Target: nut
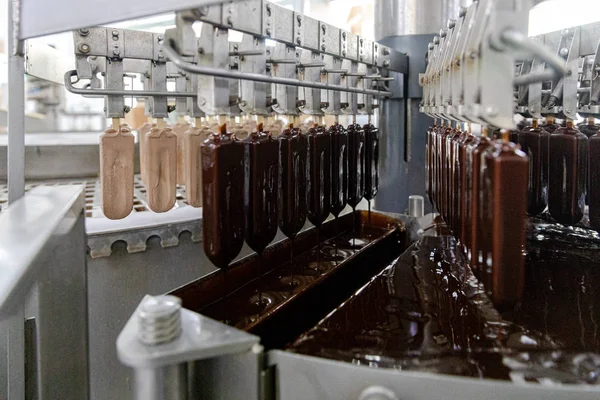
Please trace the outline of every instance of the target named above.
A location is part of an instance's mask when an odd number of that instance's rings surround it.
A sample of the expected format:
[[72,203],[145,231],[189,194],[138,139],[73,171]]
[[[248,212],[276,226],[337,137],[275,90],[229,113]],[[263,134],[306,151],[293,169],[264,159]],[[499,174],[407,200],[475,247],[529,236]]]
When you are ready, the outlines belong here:
[[88,28],[81,28],[83,29],[79,29],[79,32],[80,36],[85,36],[89,35],[89,31],[90,32]]
[[90,51],[90,46],[88,44],[82,43],[84,44],[80,44],[79,49],[80,52],[85,53],[89,53]]

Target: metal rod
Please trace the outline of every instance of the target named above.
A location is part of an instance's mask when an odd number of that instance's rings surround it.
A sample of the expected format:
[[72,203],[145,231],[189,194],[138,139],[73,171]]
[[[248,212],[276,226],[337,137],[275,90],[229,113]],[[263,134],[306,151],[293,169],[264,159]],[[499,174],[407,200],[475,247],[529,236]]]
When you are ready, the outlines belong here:
[[[72,93],[92,97],[115,96],[153,97],[196,97],[198,93],[192,92],[168,92],[144,90],[124,90],[102,89],[83,89],[74,87],[71,81],[71,77],[77,76],[77,71],[71,70],[64,74],[64,83],[67,90]],[[79,81],[79,79],[75,82]]]
[[542,81],[551,80],[557,77],[567,75],[567,70],[565,60],[545,47],[540,45],[520,32],[512,29],[507,29],[501,33],[501,39],[504,44],[517,49],[526,51],[545,62],[551,69],[551,71],[544,71],[538,74],[529,74],[515,78],[515,85],[523,85]]
[[390,92],[384,91],[361,89],[326,84],[318,82],[309,82],[288,78],[267,76],[255,73],[247,73],[211,67],[199,66],[185,61],[168,43],[163,43],[163,52],[176,66],[185,71],[196,74],[214,76],[225,78],[247,80],[268,83],[280,84],[284,85],[329,90],[334,90],[346,92],[366,94],[376,96],[387,97],[392,96]]

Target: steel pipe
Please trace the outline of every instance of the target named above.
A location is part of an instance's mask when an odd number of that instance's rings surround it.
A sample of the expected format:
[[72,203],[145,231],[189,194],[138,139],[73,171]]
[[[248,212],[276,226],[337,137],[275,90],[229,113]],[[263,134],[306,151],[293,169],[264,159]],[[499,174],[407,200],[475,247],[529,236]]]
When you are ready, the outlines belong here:
[[379,97],[387,97],[392,96],[390,92],[384,91],[337,86],[318,82],[310,82],[302,81],[290,78],[274,77],[253,73],[246,73],[218,68],[202,66],[190,63],[184,60],[168,43],[163,44],[163,52],[171,62],[184,71],[195,74],[214,76],[223,78],[234,79],[247,80],[259,82],[285,85],[326,90],[333,90],[371,95]]

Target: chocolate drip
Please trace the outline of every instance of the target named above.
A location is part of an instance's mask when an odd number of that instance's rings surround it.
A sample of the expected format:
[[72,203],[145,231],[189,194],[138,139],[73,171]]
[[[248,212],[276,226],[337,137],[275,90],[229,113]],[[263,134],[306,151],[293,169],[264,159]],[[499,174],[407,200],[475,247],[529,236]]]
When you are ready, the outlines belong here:
[[500,309],[506,309],[515,306],[522,298],[524,283],[524,258],[521,250],[525,247],[526,235],[527,185],[528,173],[528,160],[526,154],[519,150],[514,143],[506,141],[495,147],[494,151],[485,153],[486,172],[484,176],[484,185],[483,190],[487,197],[486,204],[489,208],[485,215],[484,224],[491,229],[486,237],[485,242],[490,244],[488,257],[491,262],[491,276],[488,269],[481,275],[495,305]]
[[534,216],[543,212],[546,208],[548,204],[548,155],[550,134],[542,128],[538,126],[536,119],[530,128],[522,130],[519,134],[518,142],[523,152],[528,155],[529,159],[528,186],[528,206],[527,211],[529,215]]
[[365,192],[364,197],[368,200],[374,199],[378,192],[379,184],[379,130],[371,124],[364,125],[365,137]]
[[299,130],[290,125],[278,138],[279,144],[279,161],[280,165],[279,172],[279,226],[282,232],[288,237],[293,238],[302,228],[306,222],[307,212],[307,168],[306,164],[307,160],[307,137]]
[[552,217],[559,223],[570,225],[576,224],[583,218],[585,203],[587,168],[587,153],[588,141],[587,137],[574,127],[570,120],[568,126],[559,129],[550,136],[549,155],[549,210]]
[[332,195],[331,200],[331,213],[337,218],[342,210],[346,207],[348,196],[348,136],[346,131],[342,125],[336,124],[329,129],[329,133],[331,140],[331,191]]
[[203,182],[203,243],[205,252],[208,258],[219,268],[226,268],[229,264],[240,252],[244,242],[244,146],[232,134],[226,131],[226,126],[222,125],[219,133],[215,133],[202,144]]
[[364,195],[364,186],[365,182],[364,178],[365,168],[365,131],[357,124],[353,124],[348,127],[348,166],[348,203],[351,207],[355,208],[362,199]]
[[278,220],[277,206],[278,202],[278,153],[279,143],[269,135],[262,132],[262,124],[258,124],[257,131],[250,134],[243,142],[245,149],[245,215],[246,241],[250,248],[258,252],[262,252],[274,238],[277,232]]
[[591,227],[597,230],[600,230],[600,133],[597,133],[589,138],[589,180],[588,184],[589,204],[589,218]]
[[309,130],[307,135],[308,139],[308,184],[307,188],[308,196],[308,208],[307,217],[312,224],[318,227],[324,222],[329,215],[331,210],[331,137],[323,127],[314,127]]

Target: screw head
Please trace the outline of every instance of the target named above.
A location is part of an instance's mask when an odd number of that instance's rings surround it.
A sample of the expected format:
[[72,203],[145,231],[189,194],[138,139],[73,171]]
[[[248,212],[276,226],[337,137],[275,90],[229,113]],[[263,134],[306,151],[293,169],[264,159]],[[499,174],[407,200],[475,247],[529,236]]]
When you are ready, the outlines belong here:
[[297,44],[300,45],[302,44],[302,40],[299,36],[296,41]]
[[230,15],[227,19],[227,24],[231,26],[233,26],[233,19]]
[[451,18],[448,22],[448,29],[452,29],[455,28],[456,24],[456,20],[452,19]]
[[384,60],[383,66],[387,68],[389,68],[391,64],[392,63],[388,60],[386,60],[385,62]]
[[160,34],[162,35],[158,35],[157,38],[157,40],[159,43],[163,41],[164,39],[164,35]]
[[434,45],[438,45],[440,41],[440,40],[439,36],[435,36],[433,40]]
[[325,33],[326,33],[327,27],[325,24],[322,24],[322,32]]
[[201,97],[199,99],[198,97],[198,102],[200,106],[204,106],[206,103],[206,99]]
[[267,4],[266,7],[266,12],[268,17],[272,16],[271,15],[271,8],[270,4]]
[[87,44],[84,43],[79,46],[79,48],[80,52],[85,53],[89,53],[90,51],[90,46]]
[[458,14],[460,18],[461,16],[461,18],[465,16],[466,16],[467,11],[468,9],[466,7],[462,6],[459,8],[459,12]]
[[163,59],[164,57],[164,55],[162,53],[162,52],[158,54],[158,59]]
[[297,21],[299,26],[301,25],[302,21],[302,15],[298,14],[300,15],[297,15]]
[[440,29],[440,36],[441,38],[445,38],[447,34],[447,31],[442,29],[441,31]]
[[470,58],[474,60],[478,58],[478,53],[476,51],[472,51],[469,55]]
[[346,50],[343,50],[342,52],[342,56],[345,57],[346,57],[347,53]]
[[83,28],[79,30],[79,34],[82,36],[86,36],[89,35],[89,31],[90,32],[88,28]]
[[112,30],[112,36],[117,36],[117,37],[119,36],[119,32],[116,30]]
[[327,50],[326,49],[326,45],[324,44],[322,44],[321,49],[323,51]]
[[390,54],[390,49],[388,48],[384,48],[383,53],[384,56],[389,56]]
[[342,32],[342,38],[345,40],[347,36],[346,32]]
[[271,28],[267,28],[266,31],[267,36],[270,36],[268,37],[272,36],[272,32]]
[[560,49],[559,54],[562,57],[567,57],[569,53],[569,49],[565,47],[564,47]]
[[118,49],[114,49],[113,51],[113,55],[118,56],[120,55],[120,50]]

